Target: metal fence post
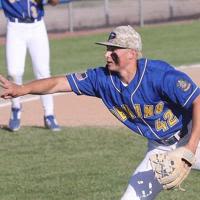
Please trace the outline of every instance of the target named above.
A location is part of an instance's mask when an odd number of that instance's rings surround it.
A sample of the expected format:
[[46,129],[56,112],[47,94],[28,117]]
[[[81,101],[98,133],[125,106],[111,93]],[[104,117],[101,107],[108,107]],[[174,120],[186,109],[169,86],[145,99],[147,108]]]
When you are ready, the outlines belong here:
[[171,20],[174,16],[174,0],[170,0],[168,1],[169,3],[169,17]]
[[73,16],[73,4],[74,3],[70,2],[68,4],[68,10],[69,16],[68,14],[69,24],[69,31],[72,32],[74,31]]
[[144,26],[144,22],[143,9],[143,0],[139,0],[139,14],[140,26],[143,27]]
[[104,7],[105,17],[106,25],[107,27],[110,23],[109,9],[109,0],[104,0]]

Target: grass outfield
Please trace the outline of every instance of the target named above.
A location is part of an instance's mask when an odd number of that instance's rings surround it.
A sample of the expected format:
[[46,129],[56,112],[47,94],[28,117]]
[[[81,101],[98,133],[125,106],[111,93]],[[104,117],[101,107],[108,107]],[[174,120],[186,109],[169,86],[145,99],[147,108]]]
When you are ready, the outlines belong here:
[[[142,158],[146,149],[146,140],[139,136],[132,134],[127,128],[88,128],[84,127],[70,128],[66,128],[58,133],[53,133],[43,128],[25,127],[15,134],[11,133],[5,130],[1,130],[0,135],[0,192],[0,199],[5,200],[115,200],[119,199],[122,194],[133,171]],[[199,41],[200,23],[198,21],[187,24],[177,24],[152,27],[146,27],[138,30],[144,38],[144,52],[146,56],[156,59],[164,59],[175,65],[197,63],[199,62]],[[52,74],[61,74],[68,72],[85,70],[89,66],[104,65],[103,58],[104,48],[95,46],[93,42],[106,40],[108,34],[98,34],[90,36],[74,37],[58,40],[51,40],[51,58]],[[200,186],[200,172],[193,170],[183,185],[187,192],[171,191],[173,192],[164,192],[158,196],[157,200],[187,200],[189,199],[200,200],[199,190]],[[0,47],[0,65],[4,67],[0,67],[0,72],[5,74],[5,53],[3,47]],[[25,80],[29,80],[33,78],[29,60],[28,58],[25,76]]]
[[[5,200],[64,200],[119,200],[133,171],[142,158],[145,151],[146,140],[139,136],[133,134],[128,130],[124,128],[75,128],[66,128],[58,133],[53,133],[41,128],[31,128],[25,127],[20,130],[18,134],[13,134],[6,131],[1,131],[0,136],[0,149],[1,153],[0,166],[1,175],[0,176],[0,199]],[[188,192],[173,191],[161,193],[157,200],[173,200],[177,199],[185,200],[192,199],[196,200],[200,199],[199,193],[200,183],[200,172],[192,171],[188,179],[184,182],[183,186]]]

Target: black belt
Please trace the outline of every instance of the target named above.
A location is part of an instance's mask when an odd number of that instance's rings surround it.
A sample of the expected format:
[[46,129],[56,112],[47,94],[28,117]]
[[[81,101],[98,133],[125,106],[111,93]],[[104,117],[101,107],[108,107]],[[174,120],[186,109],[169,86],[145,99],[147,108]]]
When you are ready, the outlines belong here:
[[27,17],[25,18],[20,19],[22,18],[14,18],[10,17],[9,20],[10,22],[21,23],[34,23],[41,20],[41,18],[37,18],[37,19]]
[[187,134],[182,132],[183,131],[179,131],[177,132],[173,135],[168,138],[159,140],[155,142],[158,142],[159,144],[163,144],[168,146],[171,145],[175,144],[177,142]]

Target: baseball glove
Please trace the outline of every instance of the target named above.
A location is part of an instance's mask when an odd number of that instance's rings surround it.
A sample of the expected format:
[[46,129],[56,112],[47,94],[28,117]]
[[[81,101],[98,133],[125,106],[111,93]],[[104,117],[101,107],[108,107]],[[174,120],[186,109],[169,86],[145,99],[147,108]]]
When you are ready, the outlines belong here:
[[175,150],[166,153],[156,154],[152,155],[150,158],[150,162],[153,170],[155,174],[155,176],[161,185],[163,185],[163,189],[169,190],[178,187],[181,189],[180,185],[183,181],[188,175],[191,169],[191,167],[195,160],[194,154],[188,149],[184,147],[180,147]]

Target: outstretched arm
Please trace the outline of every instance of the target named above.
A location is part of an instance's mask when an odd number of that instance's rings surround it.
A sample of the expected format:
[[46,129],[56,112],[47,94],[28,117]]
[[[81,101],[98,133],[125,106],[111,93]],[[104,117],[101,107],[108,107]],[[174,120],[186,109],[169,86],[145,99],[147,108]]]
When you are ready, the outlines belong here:
[[8,99],[16,97],[21,96],[28,94],[36,94],[40,95],[53,93],[64,92],[71,92],[72,90],[70,85],[66,77],[67,76],[60,76],[43,79],[37,80],[27,83],[23,85],[18,85],[9,81],[4,77],[1,74],[0,76],[0,84],[3,89],[3,90],[1,93],[1,98]]

